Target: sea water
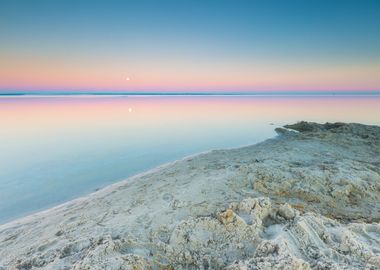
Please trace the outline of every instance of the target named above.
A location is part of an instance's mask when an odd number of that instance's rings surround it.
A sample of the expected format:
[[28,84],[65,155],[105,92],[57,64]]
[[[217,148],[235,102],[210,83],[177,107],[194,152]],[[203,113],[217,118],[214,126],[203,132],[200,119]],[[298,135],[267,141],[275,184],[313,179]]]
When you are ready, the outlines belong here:
[[239,147],[260,142],[275,135],[274,128],[302,120],[321,122],[355,122],[380,125],[380,97],[372,96],[124,96],[20,96],[18,97],[0,97],[0,224],[87,194],[105,186],[154,167],[189,155],[214,149]]

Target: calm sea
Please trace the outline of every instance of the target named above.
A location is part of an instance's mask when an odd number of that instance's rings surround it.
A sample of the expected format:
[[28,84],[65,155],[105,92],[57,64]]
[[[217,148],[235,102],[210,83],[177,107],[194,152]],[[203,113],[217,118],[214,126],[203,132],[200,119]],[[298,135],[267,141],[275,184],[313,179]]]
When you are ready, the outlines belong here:
[[200,97],[160,96],[155,97],[97,96],[27,97],[0,97],[0,224],[89,193],[95,190],[161,164],[181,158],[194,153],[215,149],[237,147],[256,143],[275,136],[274,128],[285,124],[303,120],[322,122],[331,121],[357,122],[380,125],[380,97],[366,96],[304,97],[306,96],[260,97],[214,97],[204,96]]

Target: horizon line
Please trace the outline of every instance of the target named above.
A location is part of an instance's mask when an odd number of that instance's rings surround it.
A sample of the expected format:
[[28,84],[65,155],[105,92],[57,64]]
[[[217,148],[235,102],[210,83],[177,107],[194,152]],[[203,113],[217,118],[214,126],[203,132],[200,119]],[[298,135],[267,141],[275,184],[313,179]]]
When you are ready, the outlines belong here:
[[9,96],[376,96],[380,95],[380,90],[362,91],[353,90],[349,91],[263,91],[241,92],[185,92],[187,91],[169,92],[162,91],[160,92],[148,91],[144,92],[122,91],[106,91],[102,92],[92,91],[70,92],[57,91],[13,92],[0,92],[0,97]]

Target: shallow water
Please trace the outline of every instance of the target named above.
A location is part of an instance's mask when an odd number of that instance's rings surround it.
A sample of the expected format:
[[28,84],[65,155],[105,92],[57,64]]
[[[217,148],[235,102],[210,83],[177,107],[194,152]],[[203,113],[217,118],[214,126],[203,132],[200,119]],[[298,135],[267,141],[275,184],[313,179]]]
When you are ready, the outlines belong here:
[[311,97],[300,96],[266,97],[207,97],[183,97],[177,96],[137,97],[116,96],[110,97],[82,96],[64,96],[60,97],[0,97],[0,224],[33,212],[50,207],[91,192],[96,189],[167,162],[175,160],[191,154],[212,149],[237,147],[258,142],[275,135],[274,128],[301,120],[324,122],[329,121],[356,122],[380,125],[380,97],[359,96]]

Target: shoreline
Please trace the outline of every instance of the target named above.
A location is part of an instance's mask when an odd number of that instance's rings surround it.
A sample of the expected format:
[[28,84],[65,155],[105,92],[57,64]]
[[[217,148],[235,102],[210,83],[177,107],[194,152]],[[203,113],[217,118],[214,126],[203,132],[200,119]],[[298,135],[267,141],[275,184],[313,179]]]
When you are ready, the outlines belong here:
[[277,134],[276,136],[268,138],[263,141],[252,144],[248,144],[235,147],[224,148],[207,150],[188,155],[182,158],[167,162],[152,168],[128,177],[120,179],[115,182],[96,189],[90,192],[83,195],[58,204],[58,205],[53,206],[42,209],[11,220],[4,223],[0,223],[0,230],[7,227],[8,223],[10,226],[17,225],[12,223],[20,223],[27,222],[28,219],[36,218],[38,216],[45,216],[52,211],[69,206],[73,204],[79,203],[85,200],[89,200],[93,197],[104,192],[111,192],[121,185],[125,185],[136,178],[138,178],[150,173],[154,173],[166,167],[171,166],[179,162],[184,161],[190,158],[194,158],[201,155],[208,154],[214,151],[235,150],[260,144],[268,140],[275,139],[282,134]]
[[[69,206],[73,204],[79,203],[86,200],[90,200],[94,196],[103,194],[104,192],[109,193],[116,189],[120,186],[125,185],[136,178],[138,178],[150,173],[153,173],[160,170],[165,168],[165,167],[173,165],[178,162],[194,157],[214,151],[222,150],[224,149],[213,149],[186,156],[183,158],[172,161],[159,165],[155,167],[136,174],[107,185],[103,187],[97,188],[91,192],[84,195],[67,201],[59,204],[55,206],[49,207],[47,209],[37,210],[37,211],[15,219],[9,221],[4,223],[0,223],[0,230],[10,226],[17,225],[17,223],[22,223],[26,222],[30,219],[36,218],[39,216],[45,216],[56,210],[58,210]],[[241,148],[247,146],[241,146],[234,148],[228,148],[231,149],[236,149]]]
[[259,269],[271,266],[295,269],[309,269],[349,267],[374,269],[380,262],[380,157],[380,127],[357,124],[321,124],[301,122],[276,129],[279,136],[252,145],[229,149],[212,150],[191,155],[138,174],[89,194],[37,213],[0,225],[0,269],[50,269],[61,268],[86,269],[197,269],[202,268],[240,270],[255,266]]

